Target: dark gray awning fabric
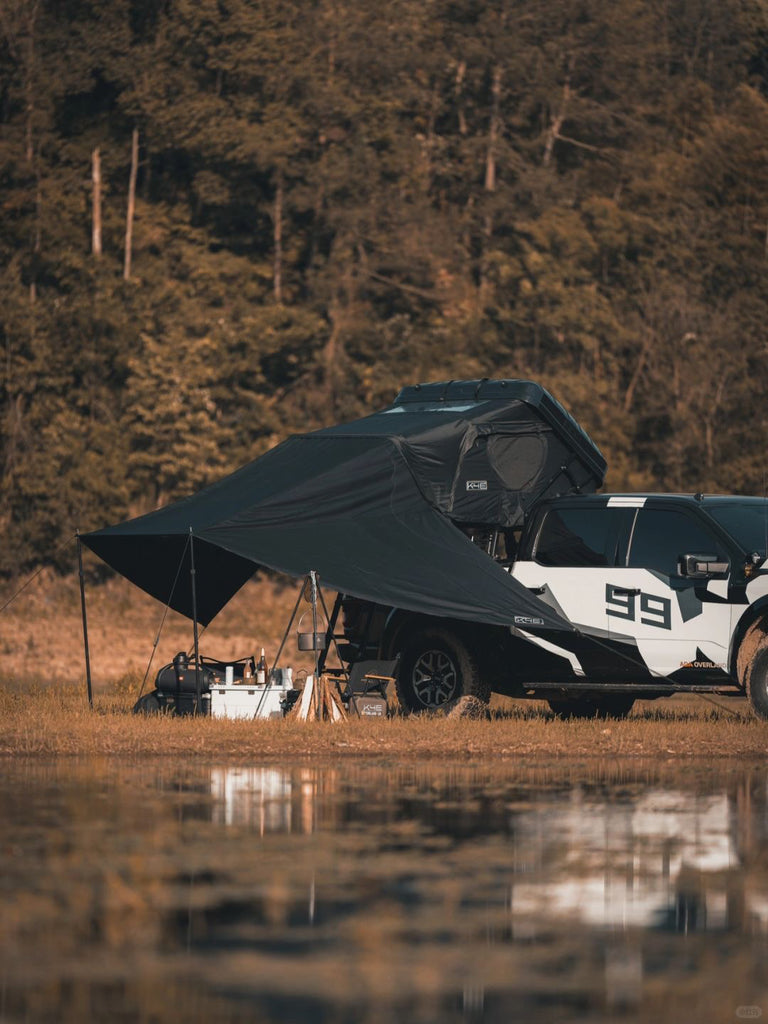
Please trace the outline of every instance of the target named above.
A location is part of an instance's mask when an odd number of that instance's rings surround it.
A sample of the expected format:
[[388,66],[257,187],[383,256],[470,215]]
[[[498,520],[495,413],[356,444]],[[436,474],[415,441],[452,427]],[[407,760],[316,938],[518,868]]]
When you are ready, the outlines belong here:
[[[332,469],[325,469],[329,443],[336,457],[339,443],[311,437],[291,439],[249,466],[195,496],[135,520],[85,535],[82,541],[122,575],[183,614],[192,617],[189,539],[191,526],[194,546],[198,620],[206,625],[260,565],[298,577],[316,569],[324,586],[361,598],[425,614],[511,626],[517,614],[539,619],[541,627],[568,628],[567,624],[506,573],[441,514],[426,504],[397,448],[386,439],[359,452],[359,441],[340,441],[350,456]],[[282,492],[275,491],[276,478],[288,479]]]
[[[476,425],[467,421],[466,413],[446,409],[440,412],[380,413],[352,424],[291,438],[258,459],[197,494],[139,518],[84,535],[83,542],[115,570],[164,603],[191,618],[190,537],[194,546],[198,621],[208,624],[260,565],[298,577],[316,570],[324,586],[356,597],[429,615],[507,626],[522,616],[538,629],[570,630],[572,626],[532,595],[463,534],[451,520],[450,510],[468,491],[456,490],[463,455],[475,451]],[[505,501],[511,517],[500,522],[518,521],[530,486],[499,501],[500,488],[491,480],[492,464],[476,459],[470,471],[482,473],[488,489],[477,493],[491,499],[480,515],[498,514]],[[552,476],[551,459],[534,444],[534,463],[520,472],[534,489]],[[529,416],[530,434],[562,443],[558,432],[535,416]],[[586,489],[594,489],[597,472],[583,470],[583,460],[575,460],[572,473],[581,473]],[[455,517],[457,522],[467,521],[465,510]],[[448,482],[441,492],[440,473]],[[514,409],[520,423],[520,400]]]

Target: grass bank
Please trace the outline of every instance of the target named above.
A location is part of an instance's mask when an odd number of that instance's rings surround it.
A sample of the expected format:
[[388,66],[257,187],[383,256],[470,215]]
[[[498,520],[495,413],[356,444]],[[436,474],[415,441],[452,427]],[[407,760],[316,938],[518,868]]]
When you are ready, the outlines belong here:
[[0,757],[110,756],[198,758],[210,762],[225,760],[261,761],[324,757],[387,758],[435,757],[495,761],[518,759],[522,757],[702,759],[764,759],[768,745],[768,723],[756,720],[739,702],[722,708],[691,698],[638,704],[629,718],[623,721],[557,721],[540,703],[494,700],[492,720],[482,721],[420,716],[354,720],[334,724],[286,720],[246,721],[136,716],[129,711],[135,695],[131,687],[121,684],[97,696],[91,712],[81,690],[65,684],[45,687],[8,684],[0,687]]

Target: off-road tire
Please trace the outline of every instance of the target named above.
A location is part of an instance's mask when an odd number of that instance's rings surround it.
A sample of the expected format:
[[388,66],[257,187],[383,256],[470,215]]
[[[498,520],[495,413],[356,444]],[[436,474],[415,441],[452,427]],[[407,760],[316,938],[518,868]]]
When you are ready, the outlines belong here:
[[161,705],[155,690],[140,697],[133,708],[133,714],[139,714],[152,715],[159,714],[161,710]]
[[753,711],[760,719],[768,719],[768,639],[761,644],[755,654],[746,677],[746,693]]
[[575,719],[584,719],[596,717],[596,709],[589,700],[580,698],[552,698],[547,701],[548,705],[555,716],[564,720]]
[[556,716],[565,719],[615,718],[619,719],[626,718],[634,705],[635,697],[621,695],[608,695],[594,698],[555,698],[548,700],[550,708]]
[[411,634],[405,641],[401,651],[396,683],[396,691],[401,708],[408,713],[449,711],[462,696],[472,695],[487,703],[490,696],[490,686],[482,680],[476,658],[465,642],[458,636],[447,630],[432,628]]

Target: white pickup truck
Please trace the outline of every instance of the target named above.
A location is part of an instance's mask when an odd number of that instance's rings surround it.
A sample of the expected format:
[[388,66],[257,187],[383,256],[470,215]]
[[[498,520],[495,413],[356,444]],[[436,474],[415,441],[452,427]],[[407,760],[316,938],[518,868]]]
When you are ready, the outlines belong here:
[[[626,715],[636,699],[653,699],[682,691],[747,696],[756,715],[768,719],[768,501],[761,498],[670,494],[576,495],[541,502],[532,510],[519,537],[508,530],[506,560],[509,573],[576,627],[576,632],[536,632],[535,621],[508,628],[427,617],[350,598],[342,602],[345,641],[354,656],[400,657],[396,691],[402,706],[412,711],[436,711],[468,693],[487,699],[491,691],[518,697],[545,698],[556,713],[567,716]],[[489,551],[501,547],[493,537]]]

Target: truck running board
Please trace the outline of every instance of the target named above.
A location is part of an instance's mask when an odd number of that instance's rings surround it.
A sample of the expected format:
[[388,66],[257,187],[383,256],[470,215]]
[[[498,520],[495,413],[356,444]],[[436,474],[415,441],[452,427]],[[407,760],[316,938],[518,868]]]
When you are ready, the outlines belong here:
[[541,692],[559,692],[565,695],[573,691],[610,693],[615,692],[631,692],[638,695],[638,699],[642,699],[642,693],[647,692],[656,695],[664,695],[677,692],[702,693],[713,693],[725,696],[745,695],[743,689],[736,684],[705,684],[691,685],[668,683],[661,684],[641,683],[581,683],[576,682],[567,684],[551,683],[538,683],[534,686],[524,687],[526,696],[532,697]]

